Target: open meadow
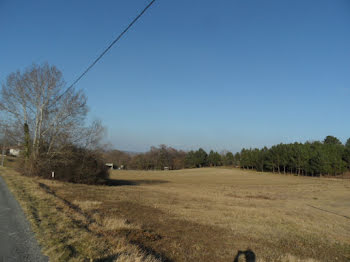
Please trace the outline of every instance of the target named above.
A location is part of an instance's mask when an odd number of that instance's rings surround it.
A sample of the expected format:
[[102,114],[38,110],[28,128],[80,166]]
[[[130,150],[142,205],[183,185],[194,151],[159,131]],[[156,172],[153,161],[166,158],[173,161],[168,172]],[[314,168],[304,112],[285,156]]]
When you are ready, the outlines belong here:
[[1,169],[0,173],[4,178],[21,203],[30,219],[45,252],[58,261],[68,259],[79,261],[88,258],[93,259],[131,261],[232,261],[239,250],[251,249],[256,255],[258,261],[350,261],[350,179],[337,179],[302,177],[220,168],[202,168],[173,171],[132,171],[116,170],[111,172],[111,180],[108,186],[94,186],[66,183],[56,181],[22,177],[8,169]]

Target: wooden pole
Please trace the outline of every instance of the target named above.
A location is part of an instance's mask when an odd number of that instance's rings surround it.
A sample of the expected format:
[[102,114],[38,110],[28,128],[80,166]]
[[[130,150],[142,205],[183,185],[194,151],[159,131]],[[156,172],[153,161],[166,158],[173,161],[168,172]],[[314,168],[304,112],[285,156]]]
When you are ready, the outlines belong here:
[[4,166],[4,162],[5,152],[5,147],[3,144],[2,153],[1,166]]
[[2,154],[1,165],[3,168],[4,164],[5,152],[5,139],[4,137],[2,148]]

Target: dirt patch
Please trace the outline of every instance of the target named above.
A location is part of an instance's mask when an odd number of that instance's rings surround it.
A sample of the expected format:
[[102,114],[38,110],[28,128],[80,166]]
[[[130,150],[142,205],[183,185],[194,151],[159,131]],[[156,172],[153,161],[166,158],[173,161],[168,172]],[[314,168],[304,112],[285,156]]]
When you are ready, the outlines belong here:
[[276,198],[265,195],[240,195],[232,193],[227,193],[229,194],[225,194],[225,196],[236,198],[243,199],[254,199],[271,200],[275,200]]
[[129,186],[148,185],[154,185],[167,183],[170,181],[162,180],[135,180],[117,179],[108,179],[105,183],[105,185],[112,186]]

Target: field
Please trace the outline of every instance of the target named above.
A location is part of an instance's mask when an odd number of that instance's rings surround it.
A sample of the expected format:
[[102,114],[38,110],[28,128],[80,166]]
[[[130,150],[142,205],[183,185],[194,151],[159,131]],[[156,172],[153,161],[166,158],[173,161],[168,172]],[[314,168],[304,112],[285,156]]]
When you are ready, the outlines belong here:
[[232,261],[239,250],[251,249],[256,255],[259,261],[350,261],[350,181],[346,179],[315,178],[261,173],[236,169],[212,168],[204,168],[174,171],[112,171],[111,180],[108,186],[92,186],[64,183],[33,178],[23,178],[8,169],[0,169],[0,173],[4,178],[21,203],[30,219],[46,254],[50,255],[53,260],[65,260],[69,259],[79,261],[89,258],[98,261]]

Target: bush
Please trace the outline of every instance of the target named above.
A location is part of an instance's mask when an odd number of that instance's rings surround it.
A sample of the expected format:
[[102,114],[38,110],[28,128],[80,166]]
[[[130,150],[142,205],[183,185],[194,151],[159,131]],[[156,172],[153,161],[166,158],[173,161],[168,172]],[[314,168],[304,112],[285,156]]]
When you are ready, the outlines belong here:
[[37,176],[48,179],[52,177],[52,172],[54,172],[54,178],[57,180],[75,183],[92,184],[100,184],[105,182],[109,176],[109,169],[105,164],[100,153],[95,151],[74,147],[72,146],[65,149],[64,153],[50,158],[44,155],[40,155],[40,157],[33,159],[29,158],[21,165],[20,172],[27,176]]

